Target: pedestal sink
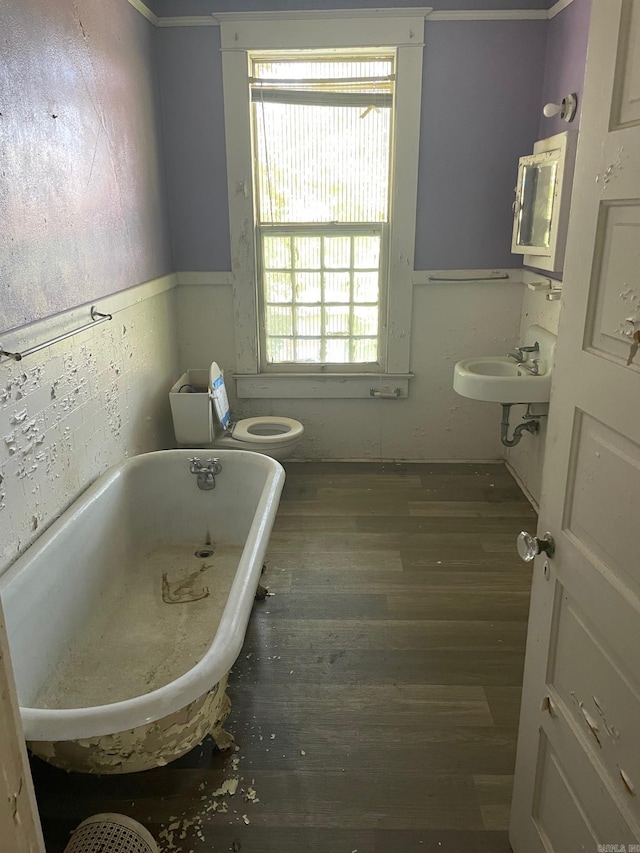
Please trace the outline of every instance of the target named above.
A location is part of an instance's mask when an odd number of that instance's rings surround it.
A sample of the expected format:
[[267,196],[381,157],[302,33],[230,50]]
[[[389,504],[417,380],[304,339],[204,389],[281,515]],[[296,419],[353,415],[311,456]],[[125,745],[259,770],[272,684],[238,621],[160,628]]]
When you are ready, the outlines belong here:
[[458,362],[455,367],[453,386],[455,391],[461,395],[472,399],[506,404],[527,403],[549,403],[556,336],[538,325],[532,325],[526,332],[523,347],[532,347],[538,343],[538,351],[526,354],[526,364],[532,369],[534,357],[537,361],[538,375],[534,375],[515,360],[506,356],[498,355],[470,358]]

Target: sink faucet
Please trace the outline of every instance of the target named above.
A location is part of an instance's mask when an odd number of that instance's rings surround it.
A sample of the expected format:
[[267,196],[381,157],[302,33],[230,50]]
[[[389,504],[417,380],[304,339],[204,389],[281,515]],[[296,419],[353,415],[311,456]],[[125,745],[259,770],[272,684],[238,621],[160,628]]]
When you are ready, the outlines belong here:
[[513,358],[517,363],[522,364],[525,360],[525,353],[535,353],[539,352],[539,345],[537,341],[531,346],[516,346],[514,350],[508,353],[508,357]]
[[519,362],[519,366],[523,369],[535,376],[539,375],[539,359],[534,359],[530,362],[526,361]]
[[217,458],[211,458],[202,463],[198,457],[190,457],[188,460],[190,464],[189,471],[197,476],[197,486],[202,490],[210,490],[215,488],[215,476],[221,473],[222,468],[221,464]]

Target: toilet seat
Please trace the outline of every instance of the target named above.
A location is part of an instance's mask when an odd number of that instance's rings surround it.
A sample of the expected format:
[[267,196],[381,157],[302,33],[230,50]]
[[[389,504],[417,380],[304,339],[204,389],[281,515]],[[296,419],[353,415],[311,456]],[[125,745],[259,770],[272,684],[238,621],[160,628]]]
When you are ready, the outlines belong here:
[[284,417],[268,416],[245,418],[237,422],[232,428],[232,438],[241,441],[258,444],[273,444],[288,440],[294,440],[301,436],[304,431],[302,424],[296,420]]

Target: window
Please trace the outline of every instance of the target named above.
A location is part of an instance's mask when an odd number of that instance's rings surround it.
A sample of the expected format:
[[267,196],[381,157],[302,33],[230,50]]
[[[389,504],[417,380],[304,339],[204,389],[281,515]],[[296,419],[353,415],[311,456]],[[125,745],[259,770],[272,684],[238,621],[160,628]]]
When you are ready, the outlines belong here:
[[237,352],[236,377],[239,396],[369,396],[372,373],[393,378],[395,387],[407,388],[411,310],[424,10],[376,10],[339,12],[221,13],[221,26]]
[[394,55],[321,57],[313,53],[290,59],[253,56],[250,82],[254,140],[254,175],[261,317],[261,367],[292,365],[357,365],[377,368],[380,363],[380,322],[384,305],[384,268],[381,251],[388,227],[394,67]]

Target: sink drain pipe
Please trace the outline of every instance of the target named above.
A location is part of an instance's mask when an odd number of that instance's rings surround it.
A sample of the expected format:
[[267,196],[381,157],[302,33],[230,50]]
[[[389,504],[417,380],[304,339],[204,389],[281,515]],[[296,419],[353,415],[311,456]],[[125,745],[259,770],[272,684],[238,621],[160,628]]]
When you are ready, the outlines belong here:
[[535,415],[530,412],[531,403],[527,405],[527,409],[523,416],[523,422],[515,427],[512,438],[508,439],[510,411],[513,404],[501,404],[502,408],[501,435],[501,440],[502,444],[508,447],[513,447],[519,443],[524,432],[535,434],[539,431],[540,425],[539,418],[547,415]]

